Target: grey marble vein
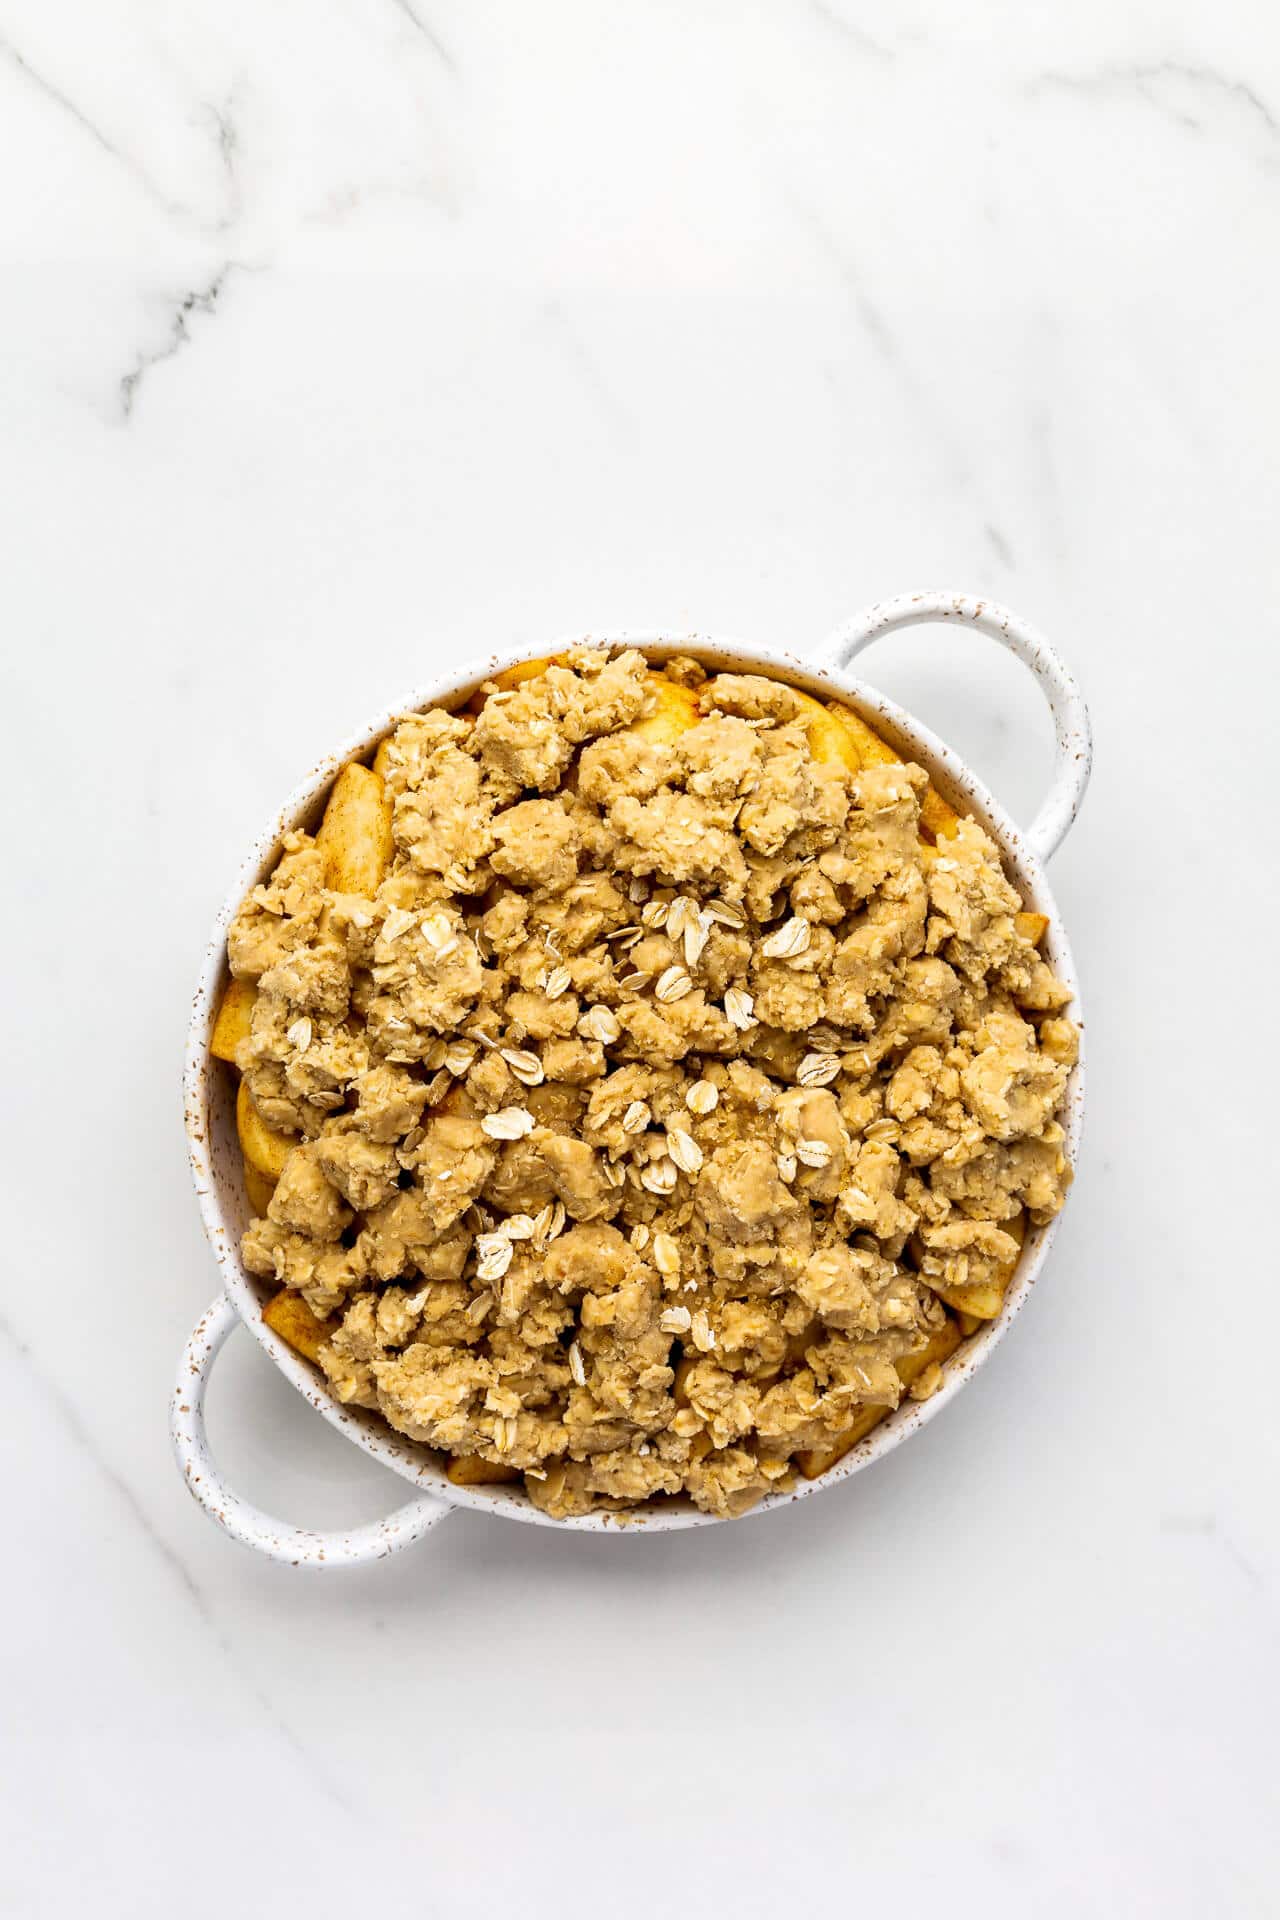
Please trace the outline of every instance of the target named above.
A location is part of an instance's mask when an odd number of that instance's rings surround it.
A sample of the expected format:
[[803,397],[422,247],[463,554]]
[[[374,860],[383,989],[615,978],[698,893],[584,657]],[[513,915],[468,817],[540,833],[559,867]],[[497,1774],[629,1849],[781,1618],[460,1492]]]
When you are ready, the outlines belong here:
[[122,417],[127,421],[131,418],[143,380],[154,367],[176,357],[191,342],[190,317],[196,313],[213,315],[230,275],[242,266],[240,262],[226,261],[218,268],[206,285],[188,291],[179,298],[170,315],[168,337],[160,347],[139,354],[133,367],[120,378],[119,388]]
[[1179,87],[1194,100],[1220,103],[1238,111],[1271,146],[1280,140],[1280,121],[1253,85],[1209,66],[1169,60],[1103,66],[1088,72],[1047,71],[1032,82],[1031,91],[1059,90],[1104,97],[1128,94],[1141,99],[1173,123],[1201,134],[1207,131],[1205,122],[1176,98]]
[[39,1367],[34,1352],[4,1315],[0,1315],[0,1338],[18,1358],[28,1379],[33,1381],[74,1446],[112,1492],[158,1560],[179,1587],[212,1640],[233,1667],[246,1692],[316,1786],[338,1807],[352,1812],[352,1804],[323,1770],[317,1767],[313,1756],[256,1682],[244,1674],[233,1644],[218,1624],[201,1589],[182,1559],[157,1529],[145,1507],[124,1478],[98,1448],[76,1405],[53,1378]]
[[333,189],[323,203],[304,209],[297,218],[301,227],[339,227],[377,203],[415,202],[454,221],[461,211],[461,204],[451,182],[423,175],[401,179],[373,179],[349,184]]
[[864,277],[843,238],[837,234],[810,200],[788,185],[784,191],[788,204],[846,290],[859,323],[869,343],[886,364],[899,368],[902,356],[892,330],[882,311],[867,291]]
[[927,388],[902,351],[901,344],[886,314],[867,288],[866,278],[846,239],[835,231],[812,203],[789,186],[783,190],[792,210],[835,273],[847,294],[855,318],[870,348],[894,377],[904,398],[937,449],[953,485],[971,493],[975,484],[975,470],[962,438],[947,422],[942,401]]
[[894,60],[894,50],[834,7],[825,0],[809,0],[811,12],[838,35],[861,53],[885,62]]
[[1161,1514],[1159,1522],[1160,1532],[1170,1535],[1181,1535],[1203,1538],[1219,1546],[1227,1558],[1250,1584],[1261,1591],[1265,1591],[1268,1583],[1260,1567],[1243,1552],[1235,1540],[1221,1524],[1216,1513],[1175,1513]]
[[453,55],[434,29],[419,11],[413,0],[393,0],[393,4],[410,22],[418,34],[433,51],[441,63],[451,72],[457,73],[457,65]]
[[0,56],[44,98],[70,119],[99,150],[108,155],[160,210],[170,217],[192,225],[204,232],[217,232],[226,225],[225,217],[209,222],[189,206],[167,195],[128,149],[118,144],[80,107],[74,99],[32,63],[6,35],[0,32]]
[[1029,414],[1027,421],[1028,443],[1032,458],[1033,492],[1041,513],[1041,528],[1048,547],[1060,568],[1065,564],[1068,556],[1065,501],[1058,470],[1052,423],[1047,404],[1042,400]]
[[558,298],[552,298],[542,302],[541,313],[551,329],[554,340],[600,405],[601,411],[615,429],[631,431],[634,423],[623,400],[609,381],[597,358],[590,349]]
[[0,52],[38,91],[72,119],[100,149],[131,170],[136,171],[130,158],[119,149],[72,99],[30,63],[15,45],[5,36],[0,33]]
[[234,88],[222,105],[213,104],[206,107],[205,112],[213,126],[219,160],[226,181],[227,195],[227,211],[217,224],[223,230],[234,225],[243,211],[243,196],[240,171],[240,137],[238,124],[234,114],[235,99]]

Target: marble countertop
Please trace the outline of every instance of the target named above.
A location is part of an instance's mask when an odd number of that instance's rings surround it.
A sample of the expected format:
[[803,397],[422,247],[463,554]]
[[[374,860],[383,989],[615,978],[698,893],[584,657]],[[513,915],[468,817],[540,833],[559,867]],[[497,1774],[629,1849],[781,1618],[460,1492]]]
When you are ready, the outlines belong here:
[[[295,1913],[763,1916],[925,1904],[962,1916],[1256,1916],[1276,1910],[1277,1473],[1270,1229],[1278,1055],[1274,1004],[1280,31],[1258,5],[942,6],[935,0],[632,6],[444,0],[0,2],[0,427],[8,808],[7,1285],[0,1342],[11,1572],[1,1605],[0,1909],[17,1915]],[[289,786],[358,717],[475,650],[607,626],[701,627],[804,648],[866,601],[937,585],[994,595],[1042,625],[1080,672],[1098,731],[1094,790],[1053,871],[1085,985],[1092,1083],[1080,1175],[1048,1276],[991,1366],[929,1430],[866,1476],[762,1523],[643,1539],[563,1536],[463,1514],[393,1561],[343,1577],[299,1577],[233,1548],[188,1500],[169,1459],[164,1408],[178,1350],[217,1284],[188,1185],[177,1088],[186,1011],[208,924],[245,846]],[[317,1526],[372,1518],[400,1496],[239,1337],[219,1364],[210,1432],[235,1483],[274,1511]],[[1015,664],[978,637],[935,632],[885,643],[865,671],[954,742],[1022,818],[1033,812],[1049,761],[1048,720]]]

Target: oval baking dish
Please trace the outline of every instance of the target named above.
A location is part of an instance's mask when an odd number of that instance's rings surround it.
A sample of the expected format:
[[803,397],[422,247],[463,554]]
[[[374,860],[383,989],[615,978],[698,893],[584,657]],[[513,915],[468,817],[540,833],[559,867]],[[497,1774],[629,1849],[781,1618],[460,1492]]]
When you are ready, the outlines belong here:
[[[1047,917],[1046,958],[1074,995],[1072,1014],[1082,1017],[1072,956],[1043,868],[1076,816],[1088,781],[1091,751],[1087,711],[1074,679],[1043,638],[1013,614],[987,601],[943,593],[908,595],[876,606],[841,628],[808,661],[789,652],[701,634],[608,633],[499,653],[413,692],[353,735],[297,788],[244,861],[212,929],[192,1007],[184,1079],[185,1123],[197,1198],[224,1289],[199,1322],[182,1357],[172,1404],[171,1428],[179,1465],[196,1500],[234,1537],[257,1551],[290,1563],[332,1567],[377,1558],[412,1543],[455,1507],[473,1507],[534,1524],[625,1535],[715,1524],[721,1516],[698,1511],[682,1497],[631,1510],[554,1520],[534,1506],[520,1486],[458,1486],[446,1479],[443,1456],[392,1430],[378,1414],[339,1403],[319,1376],[261,1318],[266,1290],[246,1272],[238,1251],[249,1216],[237,1138],[232,1080],[209,1055],[210,1029],[226,977],[227,927],[248,890],[270,870],[282,832],[312,821],[339,768],[366,753],[403,714],[433,705],[458,706],[491,675],[587,639],[597,645],[637,647],[656,665],[676,654],[695,655],[708,669],[761,671],[819,696],[835,697],[856,709],[904,755],[924,766],[945,800],[986,827],[1002,853],[1005,869],[1029,908]],[[346,1532],[321,1533],[287,1525],[257,1510],[226,1485],[208,1451],[202,1407],[210,1367],[231,1330],[245,1326],[324,1418],[414,1487],[411,1498],[384,1520]],[[882,635],[926,621],[976,628],[1008,648],[1035,674],[1054,716],[1057,755],[1049,792],[1031,827],[1022,831],[959,758],[912,717],[846,671],[856,656]],[[759,1515],[839,1483],[879,1459],[937,1415],[1002,1339],[1037,1281],[1057,1230],[1059,1217],[1029,1232],[1001,1313],[962,1343],[932,1398],[904,1402],[821,1476],[768,1495],[749,1511]],[[1084,1086],[1083,1055],[1068,1081],[1062,1120],[1069,1159],[1078,1157]]]

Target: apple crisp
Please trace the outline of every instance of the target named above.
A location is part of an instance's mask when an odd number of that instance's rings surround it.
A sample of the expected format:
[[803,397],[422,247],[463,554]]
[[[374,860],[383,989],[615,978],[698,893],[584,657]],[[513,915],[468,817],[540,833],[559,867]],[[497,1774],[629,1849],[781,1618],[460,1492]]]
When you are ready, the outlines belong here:
[[339,1400],[379,1411],[396,1430],[449,1454],[459,1481],[523,1479],[533,1502],[558,1518],[682,1493],[713,1514],[737,1514],[800,1470],[820,1471],[906,1393],[927,1396],[963,1333],[997,1313],[1026,1229],[1058,1211],[1070,1176],[1058,1114],[1078,1041],[1063,988],[1037,950],[1044,923],[1025,911],[986,832],[951,809],[860,722],[774,679],[585,648],[489,682],[469,711],[409,714],[383,741],[371,765],[345,769],[319,832],[286,834],[276,869],[245,901],[229,932],[233,1038],[213,1047],[241,1069],[242,1139],[255,1218],[242,1239],[244,1263],[310,1316],[314,1354]]

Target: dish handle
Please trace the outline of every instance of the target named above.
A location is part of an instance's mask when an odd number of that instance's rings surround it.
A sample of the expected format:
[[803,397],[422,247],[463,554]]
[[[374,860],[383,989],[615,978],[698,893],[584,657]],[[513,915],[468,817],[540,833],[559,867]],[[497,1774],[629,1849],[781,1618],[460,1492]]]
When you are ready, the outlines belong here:
[[1065,837],[1078,813],[1089,781],[1092,759],[1092,737],[1087,707],[1074,676],[1045,638],[1034,628],[1004,606],[979,597],[942,592],[903,595],[872,606],[833,632],[819,649],[822,663],[844,669],[872,643],[895,630],[919,624],[945,622],[975,627],[1007,648],[1034,674],[1053,716],[1056,743],[1054,769],[1048,792],[1023,839],[1036,859],[1046,863]]
[[435,1495],[419,1494],[385,1518],[344,1532],[319,1532],[288,1525],[269,1516],[235,1493],[222,1477],[209,1450],[204,1419],[204,1398],[211,1369],[229,1334],[242,1323],[229,1294],[222,1293],[195,1327],[182,1357],[171,1406],[170,1429],[178,1463],[190,1493],[225,1531],[244,1545],[280,1562],[316,1567],[352,1566],[383,1558],[416,1542],[454,1508]]

